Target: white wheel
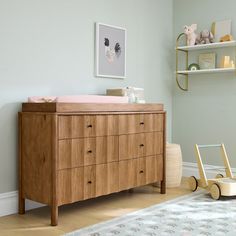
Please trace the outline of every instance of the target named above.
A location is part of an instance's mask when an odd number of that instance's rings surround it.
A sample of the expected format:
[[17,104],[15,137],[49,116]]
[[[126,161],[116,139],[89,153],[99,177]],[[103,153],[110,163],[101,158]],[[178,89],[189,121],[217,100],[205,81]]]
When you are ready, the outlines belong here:
[[218,174],[214,177],[218,179],[219,178],[223,178],[224,176],[222,174]]
[[192,177],[189,177],[189,186],[190,188],[193,192],[197,190],[198,186],[198,181],[197,180],[194,176],[190,176]]
[[218,184],[215,183],[211,186],[210,191],[211,197],[216,200],[220,200],[219,199],[221,195],[221,191],[220,188]]

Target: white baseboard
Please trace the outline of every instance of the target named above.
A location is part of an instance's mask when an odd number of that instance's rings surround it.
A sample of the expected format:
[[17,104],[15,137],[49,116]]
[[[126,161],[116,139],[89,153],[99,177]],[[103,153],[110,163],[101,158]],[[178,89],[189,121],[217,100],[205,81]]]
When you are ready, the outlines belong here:
[[[3,216],[14,214],[18,212],[18,191],[11,191],[13,192],[9,192],[0,194],[0,217]],[[29,210],[41,207],[46,205],[44,205],[33,201],[27,200],[26,201],[26,210]]]
[[[194,176],[198,178],[199,178],[199,175],[197,163],[187,162],[183,162],[183,176],[185,177]],[[205,165],[204,164],[205,171],[208,178],[214,178],[218,173],[223,174],[225,177],[225,172],[223,168],[224,168],[223,166]],[[236,168],[232,168],[232,172],[235,173],[236,173]],[[219,169],[221,170],[216,170]]]
[[[17,213],[18,211],[18,191],[11,191],[13,192],[9,192],[0,194],[0,217],[8,215]],[[194,176],[198,178],[199,178],[197,163],[187,162],[183,162],[183,176],[185,177]],[[207,165],[203,165],[206,170],[207,177],[212,178],[214,178],[218,173],[225,174],[224,170],[215,170],[218,168],[223,168],[219,166]],[[41,207],[46,205],[35,202],[28,200],[26,200],[26,210],[27,210],[33,209]],[[232,168],[232,172],[236,173],[236,168]],[[215,169],[213,170],[208,170],[210,169]]]

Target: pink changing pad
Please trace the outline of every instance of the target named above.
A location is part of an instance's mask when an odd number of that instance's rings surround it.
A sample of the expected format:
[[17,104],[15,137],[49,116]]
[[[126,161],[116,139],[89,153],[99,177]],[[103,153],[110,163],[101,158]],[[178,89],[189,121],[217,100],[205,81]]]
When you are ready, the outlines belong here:
[[28,98],[28,102],[37,103],[54,102],[65,103],[128,103],[128,97],[126,96],[111,96],[93,95],[76,95],[72,96],[57,96],[59,97],[53,96],[36,96],[30,97]]

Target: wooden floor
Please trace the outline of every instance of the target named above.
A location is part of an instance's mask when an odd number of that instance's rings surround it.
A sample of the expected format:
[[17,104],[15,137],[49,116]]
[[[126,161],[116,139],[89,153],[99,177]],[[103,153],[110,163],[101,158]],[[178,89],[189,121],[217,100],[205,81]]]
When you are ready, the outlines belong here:
[[2,217],[0,219],[0,235],[8,236],[12,235],[17,236],[22,235],[26,236],[30,235],[37,236],[45,235],[49,236],[54,235],[59,235],[79,229],[83,227],[101,222],[134,211],[159,203],[190,193],[185,178],[180,187],[176,188],[167,189],[167,194],[163,195],[159,194],[159,188],[150,186],[147,186],[134,189],[134,193],[124,192],[118,193],[69,205],[60,207],[59,210],[59,225],[55,227],[50,227],[50,211],[49,207],[44,207],[28,211],[27,211],[25,215],[18,215],[18,214]]

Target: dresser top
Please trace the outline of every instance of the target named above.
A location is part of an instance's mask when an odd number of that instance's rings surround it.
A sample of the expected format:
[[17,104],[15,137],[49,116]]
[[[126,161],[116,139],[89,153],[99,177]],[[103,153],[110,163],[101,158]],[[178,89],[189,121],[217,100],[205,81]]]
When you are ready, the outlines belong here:
[[129,104],[115,103],[22,103],[22,112],[42,112],[63,113],[72,113],[93,112],[158,112],[163,112],[163,104],[152,103],[142,104],[133,104],[127,103]]

